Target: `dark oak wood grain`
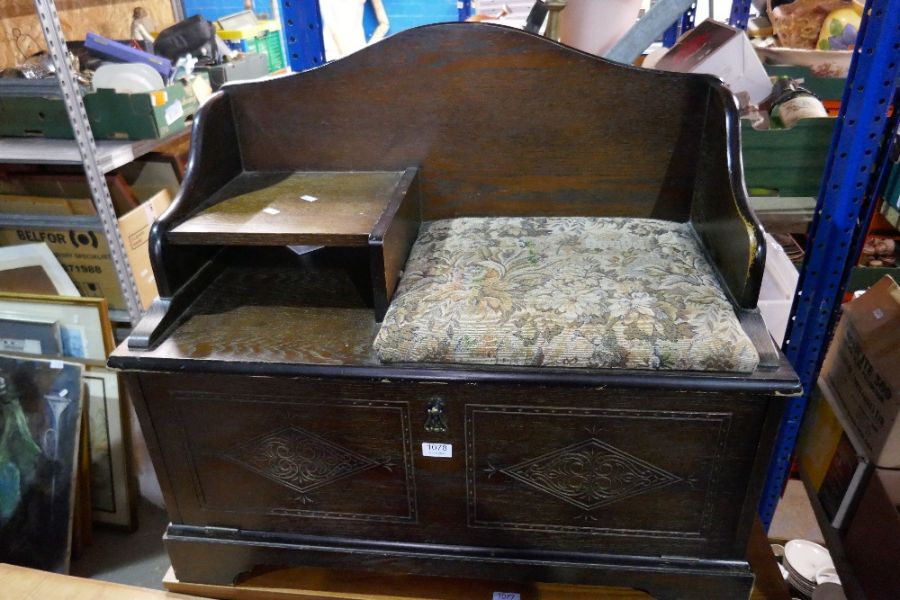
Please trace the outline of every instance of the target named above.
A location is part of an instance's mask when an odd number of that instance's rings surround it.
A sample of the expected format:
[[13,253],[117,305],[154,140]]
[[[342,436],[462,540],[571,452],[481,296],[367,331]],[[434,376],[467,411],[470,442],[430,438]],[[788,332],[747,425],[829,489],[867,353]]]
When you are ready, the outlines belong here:
[[739,116],[735,98],[722,87],[711,89],[702,140],[699,151],[699,161],[693,201],[691,207],[691,221],[723,283],[723,287],[737,305],[751,310],[756,307],[765,261],[765,239],[757,218],[749,207],[740,158]]
[[210,197],[205,206],[196,214],[180,223],[168,232],[167,240],[174,244],[233,245],[309,245],[366,246],[372,231],[386,210],[393,194],[403,175],[402,172],[247,172],[241,174]]
[[[225,87],[201,109],[195,120],[190,163],[182,192],[151,233],[151,255],[162,295],[134,336],[109,359],[126,377],[169,507],[168,550],[180,580],[226,583],[259,565],[329,566],[382,572],[625,585],[648,590],[658,598],[746,598],[753,578],[744,554],[786,397],[800,392],[796,376],[762,331],[755,308],[764,257],[760,228],[746,205],[734,98],[712,77],[645,71],[605,61],[520,31],[487,25],[445,24],[406,31],[322,68],[282,78]],[[651,217],[691,223],[763,360],[752,374],[379,363],[371,346],[422,220],[481,215],[561,215]],[[426,454],[425,443],[447,445],[444,459]],[[285,244],[324,245],[300,255]],[[295,202],[303,193],[318,197],[314,204]]]
[[166,243],[165,237],[172,225],[184,219],[202,203],[240,173],[242,168],[241,157],[235,128],[231,115],[231,100],[221,92],[215,92],[204,104],[194,117],[191,136],[191,144],[187,172],[180,189],[171,206],[151,227],[148,243],[150,259],[160,297],[164,299],[171,299],[210,259],[219,250],[213,247],[175,247]]
[[417,169],[407,169],[395,190],[387,208],[369,236],[370,260],[370,267],[373,285],[376,322],[382,320],[401,277],[403,269],[419,230],[421,219],[421,195]]
[[[167,542],[179,579],[223,583],[258,564],[348,566],[398,573],[437,573],[513,579],[625,584],[676,598],[723,586],[749,592],[750,572],[743,560],[746,547],[744,499],[758,497],[754,482],[765,470],[766,447],[756,447],[763,430],[777,420],[781,405],[752,394],[689,394],[638,389],[458,383],[441,385],[375,380],[220,377],[145,374],[128,376],[150,418],[167,466],[167,495],[178,499],[179,519],[168,529]],[[579,456],[586,452],[612,453],[625,463],[639,466],[637,487],[613,480],[604,499],[564,494],[524,464]],[[281,460],[292,460],[292,448],[304,448],[308,457],[343,456],[343,470],[318,469],[300,478],[259,452],[273,444],[281,449]],[[446,400],[447,433],[427,432],[428,402],[437,396]],[[422,442],[451,444],[452,458],[426,458],[419,453]],[[657,589],[662,572],[669,583]]]
[[[712,84],[707,77],[641,70],[608,62],[513,29],[478,24],[445,24],[403,32],[368,51],[297,76],[230,88],[229,92],[242,109],[235,117],[238,133],[245,146],[245,169],[300,170],[373,168],[398,169],[411,165],[421,166],[425,219],[492,214],[541,214],[649,216],[659,204],[668,205],[666,212],[687,221],[695,171],[679,144],[695,145],[705,118],[696,108],[705,104]],[[303,105],[287,119],[270,106],[292,105],[300,97]],[[250,138],[265,139],[265,144],[247,144]],[[294,151],[298,140],[303,140],[303,152]],[[269,102],[255,101],[262,94]]]
[[[190,173],[207,170],[199,157],[193,160],[183,191],[158,229],[158,239],[208,202],[226,181],[244,172],[399,170],[418,166],[424,220],[464,216],[507,215],[554,215],[654,217],[694,223],[736,304],[754,309],[764,254],[743,187],[737,110],[732,97],[717,79],[708,76],[649,71],[612,63],[517,30],[483,24],[440,24],[406,31],[372,47],[322,68],[268,81],[228,86],[195,120],[194,149],[222,145],[226,160],[209,166],[210,179]],[[179,266],[161,267],[163,297],[175,292],[168,280],[185,281]],[[221,132],[206,126],[209,121],[227,121]],[[195,250],[181,249],[176,252],[188,259]]]

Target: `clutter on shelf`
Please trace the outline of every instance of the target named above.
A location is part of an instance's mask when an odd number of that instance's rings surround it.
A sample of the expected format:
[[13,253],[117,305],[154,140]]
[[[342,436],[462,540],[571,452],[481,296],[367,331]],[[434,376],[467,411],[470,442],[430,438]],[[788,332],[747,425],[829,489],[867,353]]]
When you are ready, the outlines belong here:
[[885,276],[866,292],[845,305],[805,419],[798,449],[798,464],[814,505],[821,514],[819,522],[832,550],[838,546],[844,562],[853,573],[867,598],[888,598],[886,591],[900,589],[900,574],[895,567],[900,559],[900,457],[900,406],[897,392],[900,355],[896,341],[896,333],[900,319],[900,288],[891,277]]
[[[110,255],[109,243],[104,234],[83,175],[58,169],[38,171],[9,166],[0,172],[0,246],[6,247],[29,242],[46,244],[82,296],[105,298],[114,310],[126,309],[125,299],[118,284]],[[133,273],[142,305],[146,308],[157,294],[156,283],[150,266],[147,246],[150,228],[154,219],[167,209],[181,182],[171,162],[149,158],[126,165],[105,177],[117,218],[117,224],[122,238],[126,257]]]
[[777,0],[769,0],[766,17],[759,19],[749,31],[756,37],[754,44],[761,57],[769,63],[808,66],[817,75],[827,77],[846,77],[860,24],[863,5],[855,0],[796,0],[789,3]]
[[[146,10],[138,7],[133,11],[130,40],[114,40],[90,31],[83,42],[70,43],[70,61],[77,79],[94,136],[98,139],[149,139],[165,137],[183,128],[212,91],[228,81],[257,78],[285,67],[279,25],[270,21],[259,22],[250,10],[222,18],[217,26],[197,14],[155,34],[151,32]],[[73,134],[52,64],[45,52],[38,52],[0,73],[0,136],[72,138]]]

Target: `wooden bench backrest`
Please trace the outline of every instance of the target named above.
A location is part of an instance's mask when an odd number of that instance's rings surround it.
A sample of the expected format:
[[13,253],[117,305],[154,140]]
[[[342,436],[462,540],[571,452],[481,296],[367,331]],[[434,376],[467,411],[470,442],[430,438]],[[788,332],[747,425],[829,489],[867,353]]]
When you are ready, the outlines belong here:
[[225,88],[232,104],[244,167],[248,170],[347,170],[420,168],[426,218],[502,214],[658,216],[686,221],[708,98],[714,87],[709,78],[642,70],[613,63],[549,42],[544,38],[499,26],[455,23],[408,30],[325,67],[271,81]]

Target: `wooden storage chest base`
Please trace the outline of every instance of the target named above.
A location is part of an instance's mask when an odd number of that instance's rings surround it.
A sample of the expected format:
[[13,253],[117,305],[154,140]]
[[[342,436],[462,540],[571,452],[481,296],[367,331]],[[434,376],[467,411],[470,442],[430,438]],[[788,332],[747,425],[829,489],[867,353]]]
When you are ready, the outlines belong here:
[[[143,422],[153,424],[153,443],[172,522],[166,533],[166,544],[179,579],[201,583],[228,583],[257,566],[321,566],[426,575],[634,586],[661,598],[696,597],[700,589],[721,590],[711,597],[747,597],[753,579],[744,557],[757,499],[753,493],[766,465],[768,443],[778,422],[781,401],[749,392],[664,389],[613,385],[571,386],[489,382],[246,376],[217,374],[129,373],[126,377]],[[429,410],[437,398],[444,402],[445,434],[427,430]],[[423,457],[422,443],[449,444],[453,457]]]

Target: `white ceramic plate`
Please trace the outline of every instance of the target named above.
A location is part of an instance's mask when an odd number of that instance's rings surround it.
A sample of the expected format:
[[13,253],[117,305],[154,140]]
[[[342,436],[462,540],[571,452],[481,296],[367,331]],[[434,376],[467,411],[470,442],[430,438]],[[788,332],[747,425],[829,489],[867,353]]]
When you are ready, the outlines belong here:
[[162,89],[164,85],[161,75],[149,65],[138,63],[109,63],[101,65],[95,72],[92,81],[93,89],[108,88],[115,89],[117,93],[137,93],[148,92]]
[[815,576],[817,572],[825,567],[834,566],[827,549],[818,544],[805,540],[792,540],[785,545],[785,560],[787,561],[789,570],[793,570],[804,579],[809,582],[815,582]]
[[840,580],[836,568],[833,566],[826,566],[821,568],[816,572],[815,579],[817,586],[827,582],[837,583],[840,584]]
[[809,580],[805,579],[802,575],[798,573],[795,567],[791,565],[789,561],[785,558],[784,562],[783,564],[793,580],[801,582],[806,585],[814,585],[814,580]]
[[774,47],[764,48],[756,47],[755,49],[760,59],[771,64],[804,66],[809,67],[814,74],[820,77],[846,77],[849,69],[853,51],[841,51],[833,50],[829,51]]

